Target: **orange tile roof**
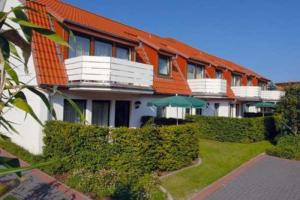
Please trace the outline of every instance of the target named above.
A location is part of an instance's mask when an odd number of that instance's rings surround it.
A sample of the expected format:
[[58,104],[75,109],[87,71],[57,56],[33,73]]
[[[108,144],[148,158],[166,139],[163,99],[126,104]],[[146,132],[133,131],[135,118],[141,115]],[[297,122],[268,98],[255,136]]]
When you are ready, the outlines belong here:
[[[34,61],[37,80],[38,84],[43,85],[57,85],[62,86],[66,85],[68,80],[64,64],[60,61],[59,56],[60,56],[57,51],[56,44],[43,36],[36,32],[33,32],[32,45],[32,50]],[[51,25],[48,17],[45,15],[46,11],[46,7],[43,5],[36,2],[30,1],[26,1],[26,5],[35,9],[39,11],[39,12],[28,11],[28,15],[30,20],[34,23],[49,29],[51,29]]]
[[[156,35],[123,24],[87,11],[59,0],[36,0],[37,4],[43,10],[45,9],[62,21],[63,21],[94,29],[111,34],[118,37],[136,41],[140,41],[152,47],[153,49],[165,51],[180,55],[186,58],[190,58],[195,59],[212,64],[212,65],[225,67],[230,70],[255,76],[263,79],[267,79],[246,68],[227,60],[214,56],[176,40],[171,38],[163,38]],[[44,84],[66,84],[67,78],[63,63],[60,63],[58,57],[54,44],[48,41],[49,45],[45,51],[41,45],[34,45],[36,48],[37,60],[40,82]],[[154,87],[158,92],[167,93],[178,93],[185,94],[190,93],[189,87],[183,78],[180,70],[172,75],[176,82],[162,79],[154,76]],[[148,63],[147,57],[141,49],[137,49],[137,54],[143,62]],[[48,27],[50,27],[49,20],[44,19],[43,23],[35,19],[36,22],[42,23]],[[228,91],[228,96],[232,96],[232,92]],[[41,6],[42,3],[45,7]],[[32,1],[31,4],[35,4]],[[51,52],[49,54],[45,52]]]

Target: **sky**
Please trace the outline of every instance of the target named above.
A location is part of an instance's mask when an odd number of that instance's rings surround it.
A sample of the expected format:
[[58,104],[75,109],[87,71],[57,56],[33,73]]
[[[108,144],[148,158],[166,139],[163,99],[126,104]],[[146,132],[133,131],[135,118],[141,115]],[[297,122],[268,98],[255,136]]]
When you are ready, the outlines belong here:
[[211,54],[227,59],[253,70],[276,82],[291,81],[300,81],[300,0],[125,0],[64,0],[65,2],[70,3],[81,8],[126,24],[164,37],[172,37]]

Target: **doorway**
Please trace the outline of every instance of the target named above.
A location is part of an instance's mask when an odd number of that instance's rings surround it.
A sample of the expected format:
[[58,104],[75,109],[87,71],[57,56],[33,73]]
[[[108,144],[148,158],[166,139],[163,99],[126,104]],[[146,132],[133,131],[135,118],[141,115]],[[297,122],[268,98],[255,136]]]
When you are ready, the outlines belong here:
[[125,127],[129,127],[130,115],[130,101],[116,101],[115,108],[115,127],[120,127],[124,126]]

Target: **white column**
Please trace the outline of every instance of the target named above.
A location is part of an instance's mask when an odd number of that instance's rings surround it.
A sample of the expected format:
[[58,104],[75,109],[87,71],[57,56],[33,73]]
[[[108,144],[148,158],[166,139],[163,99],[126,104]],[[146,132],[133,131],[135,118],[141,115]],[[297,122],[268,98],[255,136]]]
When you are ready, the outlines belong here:
[[111,127],[115,127],[115,102],[116,104],[115,100],[111,100],[110,107],[109,122],[109,126]]
[[86,117],[86,121],[90,124],[92,123],[92,100],[88,99],[87,99],[86,103],[87,101],[86,107],[87,105],[86,110],[86,114],[85,112]]

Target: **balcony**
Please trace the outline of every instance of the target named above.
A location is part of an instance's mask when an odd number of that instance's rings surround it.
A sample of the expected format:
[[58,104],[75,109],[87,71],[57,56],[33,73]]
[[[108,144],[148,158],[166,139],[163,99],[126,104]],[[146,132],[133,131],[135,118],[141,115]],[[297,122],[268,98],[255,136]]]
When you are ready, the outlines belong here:
[[189,79],[188,82],[189,86],[191,90],[194,95],[205,95],[222,96],[226,95],[226,80],[218,79]]
[[152,91],[153,81],[153,66],[151,65],[139,63],[121,59],[109,57],[93,56],[78,56],[80,57],[70,58],[65,60],[65,64],[69,82],[69,86],[75,86],[99,88],[116,88],[142,90],[148,90]]
[[277,90],[262,90],[261,93],[261,97],[263,101],[279,101],[281,97],[285,95],[285,92]]
[[260,100],[261,96],[261,88],[258,86],[232,86],[231,88],[237,98],[247,100]]

